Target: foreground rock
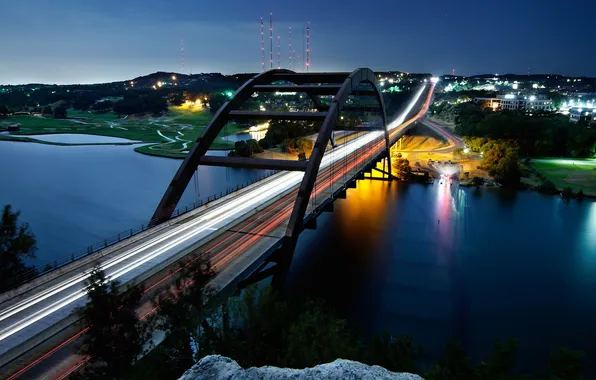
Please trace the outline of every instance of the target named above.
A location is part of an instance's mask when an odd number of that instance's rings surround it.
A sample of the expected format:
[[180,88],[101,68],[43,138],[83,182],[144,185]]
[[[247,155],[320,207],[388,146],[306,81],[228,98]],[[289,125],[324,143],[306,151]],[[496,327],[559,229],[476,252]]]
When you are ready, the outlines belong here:
[[372,366],[349,360],[338,359],[331,363],[324,364],[300,370],[267,366],[263,367],[252,367],[248,369],[243,369],[233,359],[217,355],[212,355],[205,357],[182,375],[181,380],[213,380],[235,379],[252,380],[261,379],[265,380],[304,379],[329,379],[333,380],[364,379],[417,380],[424,380],[420,376],[406,373],[395,373],[378,366]]

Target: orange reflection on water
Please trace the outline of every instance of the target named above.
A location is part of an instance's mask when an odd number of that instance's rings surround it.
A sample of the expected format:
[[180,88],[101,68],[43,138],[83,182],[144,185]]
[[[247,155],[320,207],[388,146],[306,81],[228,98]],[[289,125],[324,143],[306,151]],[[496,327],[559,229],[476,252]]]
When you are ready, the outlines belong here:
[[[335,219],[339,225],[339,229],[347,231],[353,236],[360,236],[366,239],[375,240],[375,233],[370,233],[371,231],[380,232],[384,231],[387,220],[388,213],[387,206],[387,196],[391,186],[390,182],[374,180],[361,180],[357,182],[357,189],[348,189],[349,207],[345,207],[341,209],[341,217]],[[342,202],[342,199],[335,202]]]

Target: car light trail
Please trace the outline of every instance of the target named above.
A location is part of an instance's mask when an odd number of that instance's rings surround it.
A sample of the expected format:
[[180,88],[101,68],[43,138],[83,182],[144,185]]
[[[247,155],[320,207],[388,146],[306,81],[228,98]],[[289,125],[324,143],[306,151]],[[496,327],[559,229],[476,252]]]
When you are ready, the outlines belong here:
[[[117,279],[174,249],[180,247],[176,252],[186,248],[183,244],[202,233],[206,236],[216,230],[222,228],[233,220],[242,217],[256,207],[289,191],[300,183],[304,174],[300,172],[282,172],[265,179],[256,187],[215,206],[196,218],[186,222],[180,226],[169,229],[162,234],[116,256],[108,259],[100,264],[109,279]],[[5,309],[0,312],[0,321],[10,318],[52,297],[60,297],[48,305],[35,310],[0,331],[0,342],[40,320],[86,296],[84,282],[90,275],[90,269],[67,279]],[[382,149],[383,131],[365,132],[365,134],[327,152],[323,157],[320,169],[325,169],[364,148],[368,149],[367,153],[357,159],[345,169],[341,170],[332,177],[328,174],[322,178],[324,183],[332,184],[348,171]],[[221,267],[236,257],[255,240],[262,237],[257,234],[244,237],[213,257],[214,265]],[[386,127],[392,136],[412,123],[420,115],[424,113],[424,109],[413,118],[404,123],[405,119],[419,99],[426,87],[421,87],[402,114]],[[291,197],[290,205],[276,211],[276,217],[264,226],[259,222],[255,228],[261,234],[278,226],[290,215],[293,205]],[[16,374],[21,373],[70,341],[69,340],[46,354]],[[77,285],[78,287],[61,298],[60,294]],[[319,183],[320,188],[314,190],[315,195],[327,188]],[[0,354],[11,348],[0,346]],[[226,241],[226,240],[211,248],[213,250]],[[13,346],[21,342],[8,342]],[[433,94],[430,90],[427,102]],[[127,260],[133,260],[127,264],[123,262]],[[255,223],[251,222],[247,227]],[[227,251],[226,255],[221,254]]]

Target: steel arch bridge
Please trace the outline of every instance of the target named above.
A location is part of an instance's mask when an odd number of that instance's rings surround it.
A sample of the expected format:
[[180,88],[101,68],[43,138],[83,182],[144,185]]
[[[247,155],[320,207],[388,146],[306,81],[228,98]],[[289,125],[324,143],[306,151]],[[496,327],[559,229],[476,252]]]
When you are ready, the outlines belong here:
[[[217,111],[209,124],[194,144],[169,185],[154,214],[152,220],[162,222],[170,218],[198,165],[295,171],[304,172],[286,231],[287,248],[293,251],[298,236],[303,229],[303,220],[323,156],[329,143],[335,147],[335,142],[332,136],[341,111],[346,107],[348,98],[351,94],[374,96],[379,106],[382,123],[375,126],[369,126],[367,130],[376,129],[384,131],[385,148],[384,154],[391,169],[389,149],[390,145],[385,105],[373,71],[367,68],[361,68],[349,73],[298,73],[283,69],[272,70],[256,75],[241,86],[230,99]],[[210,156],[205,154],[227,122],[232,120],[297,120],[322,122],[319,133],[310,156],[307,160],[289,160]],[[261,92],[298,92],[305,93],[312,99],[316,112],[282,112],[248,111],[239,110],[252,94]],[[320,95],[334,95],[330,105],[323,104],[320,99]],[[363,85],[368,85],[369,90],[363,90]]]

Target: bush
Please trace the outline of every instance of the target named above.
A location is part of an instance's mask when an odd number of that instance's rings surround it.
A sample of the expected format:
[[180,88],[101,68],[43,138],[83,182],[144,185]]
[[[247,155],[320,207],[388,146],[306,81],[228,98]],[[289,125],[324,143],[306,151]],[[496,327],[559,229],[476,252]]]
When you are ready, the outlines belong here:
[[561,195],[564,199],[568,199],[575,198],[576,195],[570,187],[565,187],[562,192]]
[[538,191],[542,193],[549,194],[553,194],[557,193],[557,191],[556,187],[552,181],[548,180],[545,180],[537,189]]
[[473,176],[472,182],[475,186],[479,186],[483,184],[484,183],[484,179],[480,177],[476,176],[474,178]]
[[280,145],[280,149],[285,152],[292,154],[298,154],[303,153],[306,155],[310,155],[314,145],[314,142],[310,139],[303,137],[299,137],[297,138],[284,140]]
[[257,141],[254,139],[250,139],[248,140],[243,140],[235,142],[235,148],[228,154],[229,156],[246,157],[252,157],[254,154],[263,152],[264,151]]

